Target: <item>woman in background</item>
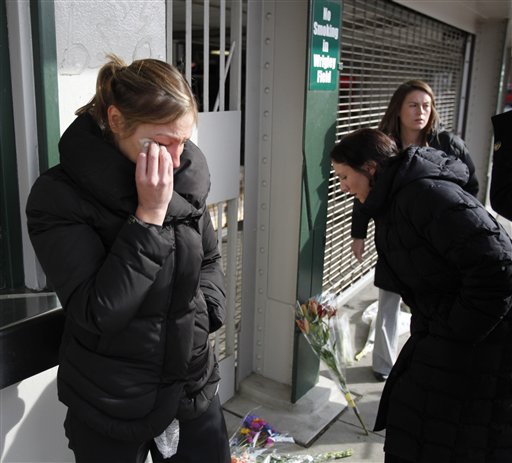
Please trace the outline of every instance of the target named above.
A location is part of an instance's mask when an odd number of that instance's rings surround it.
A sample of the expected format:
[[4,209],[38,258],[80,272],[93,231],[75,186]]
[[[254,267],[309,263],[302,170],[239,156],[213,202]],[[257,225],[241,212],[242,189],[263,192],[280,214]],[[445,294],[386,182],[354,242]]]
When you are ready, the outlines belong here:
[[59,144],[60,164],[42,174],[33,186],[27,205],[28,228],[33,245],[51,287],[56,291],[66,316],[58,373],[58,397],[68,408],[64,428],[78,463],[143,463],[149,451],[154,462],[205,463],[228,463],[230,459],[227,432],[217,392],[220,379],[216,360],[208,336],[223,324],[225,308],[224,280],[216,237],[205,202],[210,188],[209,172],[203,153],[189,139],[197,120],[197,104],[185,79],[173,66],[155,59],[136,60],[128,66],[113,55],[98,73],[96,93],[91,101],[76,112],[78,116],[62,136]]
[[433,148],[412,146],[400,152],[392,139],[377,129],[361,129],[344,137],[332,150],[331,159],[343,192],[355,195],[375,222],[375,243],[379,257],[376,272],[384,275],[411,310],[411,336],[403,347],[384,387],[375,427],[376,432],[386,428],[385,447],[385,463],[502,463],[512,461],[512,283],[512,243],[509,236],[476,198],[461,187],[467,185],[469,177],[467,165]]
[[[444,152],[451,157],[459,159],[467,165],[470,173],[469,179],[464,188],[476,197],[478,190],[478,183],[473,162],[462,139],[449,131],[442,130],[436,108],[434,94],[429,85],[420,80],[412,80],[402,84],[397,88],[379,125],[379,129],[395,140],[399,149],[404,149],[412,145],[419,146],[430,146]],[[399,335],[398,327],[401,299],[384,280],[376,276],[375,284],[379,289],[379,295],[372,363],[373,372],[377,380],[384,381],[388,376],[397,356]],[[351,233],[353,254],[360,263],[363,259],[369,218],[357,198],[354,203]]]

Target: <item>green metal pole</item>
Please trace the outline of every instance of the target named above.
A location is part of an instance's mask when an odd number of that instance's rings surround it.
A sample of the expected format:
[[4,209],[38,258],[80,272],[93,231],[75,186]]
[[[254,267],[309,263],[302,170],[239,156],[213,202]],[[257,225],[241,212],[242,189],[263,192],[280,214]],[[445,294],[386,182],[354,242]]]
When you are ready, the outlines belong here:
[[55,15],[53,0],[36,0],[31,2],[31,13],[35,83],[39,154],[39,163],[41,173],[59,162],[58,143],[60,136],[58,90],[58,74],[56,48]]
[[[330,164],[329,153],[335,142],[335,134],[338,97],[338,69],[341,32],[341,0],[312,0],[310,4],[310,22],[308,48],[308,86],[305,99],[306,103],[304,124],[302,201],[297,293],[297,300],[301,302],[321,293],[322,287]],[[320,362],[296,326],[294,345],[294,355],[292,375],[292,402],[295,402],[317,383]]]
[[5,2],[0,2],[0,290],[11,290],[23,286],[24,278],[22,252],[21,230],[16,153],[11,85],[10,64],[8,44],[7,17]]

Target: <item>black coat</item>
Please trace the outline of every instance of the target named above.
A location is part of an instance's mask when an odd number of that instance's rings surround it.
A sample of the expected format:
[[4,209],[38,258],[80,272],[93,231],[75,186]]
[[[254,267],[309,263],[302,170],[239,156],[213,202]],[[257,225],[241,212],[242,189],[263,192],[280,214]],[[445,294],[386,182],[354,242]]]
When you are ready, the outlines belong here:
[[450,157],[461,160],[468,167],[469,175],[468,182],[464,185],[464,189],[476,197],[479,190],[479,184],[476,176],[474,163],[464,142],[460,137],[449,131],[443,130],[441,131],[430,135],[428,141],[428,146],[436,149],[442,151]]
[[225,302],[224,282],[216,236],[205,203],[210,186],[209,173],[204,155],[193,143],[187,142],[174,178],[174,191],[163,226],[146,225],[133,217],[137,204],[137,193],[135,183],[135,165],[104,139],[100,130],[89,115],[79,116],[63,135],[60,142],[60,164],[41,175],[32,188],[26,208],[30,238],[49,283],[55,290],[66,314],[66,324],[61,347],[58,380],[59,398],[81,419],[98,431],[115,438],[142,441],[160,434],[175,416],[184,419],[197,415],[205,408],[204,396],[213,397],[219,380],[218,369],[208,338],[209,333],[219,328],[223,322]]
[[[431,134],[428,139],[428,146],[436,149],[442,151],[450,157],[461,160],[468,167],[469,175],[468,182],[464,185],[464,189],[476,197],[479,190],[479,184],[476,176],[474,164],[470,156],[464,141],[456,135],[448,131],[443,130],[435,134]],[[355,238],[366,239],[368,226],[370,218],[358,200],[354,197],[354,202],[351,226],[351,237]]]
[[380,263],[411,310],[411,336],[400,353],[384,388],[375,429],[386,429],[385,451],[416,463],[512,462],[512,280],[512,244],[509,237],[477,199],[459,187],[467,182],[467,168],[459,161],[452,161],[431,148],[407,149],[379,173],[364,205],[376,222],[376,245]]
[[[462,139],[456,135],[448,131],[441,131],[429,136],[428,143],[430,148],[443,151],[450,159],[459,159],[466,165],[468,172],[468,176],[466,182],[461,186],[467,191],[476,197],[479,187],[478,181],[475,172],[474,164]],[[364,206],[354,197],[351,227],[351,238],[366,238],[370,217]],[[377,266],[375,277],[375,285],[380,288],[386,290],[396,292],[396,290],[387,277],[379,271],[379,266]]]
[[493,163],[490,187],[490,202],[493,209],[499,214],[509,220],[512,220],[512,110],[492,117],[494,133],[494,146]]

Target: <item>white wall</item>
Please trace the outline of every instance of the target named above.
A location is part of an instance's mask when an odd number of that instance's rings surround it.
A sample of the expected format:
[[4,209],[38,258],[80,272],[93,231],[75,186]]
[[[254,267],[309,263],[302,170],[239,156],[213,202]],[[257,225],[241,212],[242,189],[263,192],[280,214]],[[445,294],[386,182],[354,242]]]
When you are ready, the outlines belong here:
[[57,368],[55,367],[11,386],[0,390],[0,408],[1,412],[0,431],[0,462],[5,463],[57,463],[74,462],[74,456],[67,446],[67,439],[64,434],[63,423],[66,411],[66,407],[57,400],[56,375]]
[[452,26],[474,34],[478,33],[479,23],[497,19],[503,19],[509,17],[512,13],[512,1],[508,0],[468,0],[464,1],[458,0],[393,0],[393,1],[432,18],[446,23]]
[[114,53],[129,63],[135,59],[148,57],[166,60],[165,0],[144,1],[96,0],[55,0],[55,7],[60,119],[61,133],[72,122],[76,109],[88,102],[95,92],[96,75],[100,66],[105,63],[107,54]]
[[476,174],[480,184],[479,199],[485,203],[489,180],[488,176],[492,155],[492,140],[493,134],[491,120],[491,116],[497,113],[499,105],[501,75],[503,68],[503,59],[505,55],[508,21],[504,20],[493,20],[480,23],[477,30],[467,112],[467,118],[465,140],[475,165]]

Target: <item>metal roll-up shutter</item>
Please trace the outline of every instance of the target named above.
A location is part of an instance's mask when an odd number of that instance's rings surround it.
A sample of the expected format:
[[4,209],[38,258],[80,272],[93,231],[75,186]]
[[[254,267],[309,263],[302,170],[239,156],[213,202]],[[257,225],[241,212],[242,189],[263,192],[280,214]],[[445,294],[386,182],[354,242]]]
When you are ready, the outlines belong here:
[[[436,106],[442,122],[446,128],[462,135],[463,120],[459,120],[465,98],[469,64],[469,51],[473,42],[470,34],[388,1],[382,0],[344,0],[342,19],[340,89],[336,133],[337,141],[345,134],[361,127],[377,127],[384,113],[392,94],[401,83],[411,79],[422,79],[432,87],[436,97]],[[360,265],[352,255],[350,229],[353,198],[339,190],[339,184],[335,175],[331,172],[329,192],[327,226],[323,281],[324,290],[339,294],[353,285],[371,271],[376,261],[373,222],[370,226],[366,242],[365,261]]]

